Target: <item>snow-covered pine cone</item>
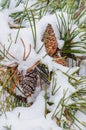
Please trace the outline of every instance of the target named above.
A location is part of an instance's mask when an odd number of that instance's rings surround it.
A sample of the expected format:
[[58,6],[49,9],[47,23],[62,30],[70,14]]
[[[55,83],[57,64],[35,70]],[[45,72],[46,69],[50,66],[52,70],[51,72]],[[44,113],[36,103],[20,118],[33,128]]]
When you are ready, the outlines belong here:
[[21,77],[18,84],[16,86],[19,90],[25,97],[29,97],[33,94],[35,93],[36,88],[38,84],[38,80],[40,79],[41,80],[45,83],[49,85],[51,78],[51,73],[49,73],[48,67],[45,65],[41,63],[37,64],[39,65],[35,65],[37,66],[29,71],[27,71],[27,73],[23,75],[22,73],[18,73],[17,76],[21,76]]
[[51,24],[48,24],[45,31],[43,35],[42,41],[44,42],[47,54],[50,56],[51,56],[55,53],[56,53],[57,48],[58,44],[56,39],[54,31]]

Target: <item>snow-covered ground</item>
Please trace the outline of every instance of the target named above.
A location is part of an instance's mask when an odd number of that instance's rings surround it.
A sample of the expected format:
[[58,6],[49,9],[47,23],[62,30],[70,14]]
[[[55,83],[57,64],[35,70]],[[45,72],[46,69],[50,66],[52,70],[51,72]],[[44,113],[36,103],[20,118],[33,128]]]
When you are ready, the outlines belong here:
[[[69,75],[71,75],[79,69],[79,67],[72,67],[70,68],[66,66],[63,66],[53,61],[53,58],[47,55],[46,54],[46,50],[44,46],[42,47],[41,52],[37,53],[43,44],[42,39],[42,37],[46,28],[48,24],[51,24],[54,30],[58,44],[59,49],[61,49],[62,48],[64,44],[64,40],[61,39],[60,36],[59,32],[57,28],[57,19],[55,14],[47,14],[41,18],[41,19],[36,22],[36,47],[34,50],[34,41],[31,28],[28,22],[23,23],[26,27],[27,28],[15,29],[10,29],[9,24],[9,23],[14,24],[12,20],[9,16],[12,13],[23,9],[25,5],[24,0],[22,0],[22,3],[17,7],[15,7],[17,0],[11,0],[10,6],[9,9],[5,9],[0,11],[0,50],[4,52],[4,47],[7,51],[10,45],[9,53],[7,53],[8,58],[10,59],[4,58],[6,59],[0,62],[0,63],[6,65],[18,63],[18,70],[19,72],[23,71],[24,73],[39,60],[43,63],[47,65],[49,69],[49,71],[55,71],[54,78],[56,81],[56,86],[55,90],[59,89],[58,90],[53,96],[52,94],[53,78],[51,81],[50,85],[47,90],[48,95],[49,97],[48,101],[53,103],[53,105],[49,105],[47,106],[50,111],[50,113],[45,116],[45,91],[43,90],[42,89],[34,99],[34,103],[29,107],[18,107],[11,111],[6,112],[0,116],[0,130],[63,130],[63,128],[62,128],[57,125],[58,123],[56,119],[52,119],[53,116],[55,111],[58,112],[58,117],[60,118],[61,111],[62,107],[60,104],[58,107],[58,109],[56,109],[60,101],[64,96],[65,100],[67,98],[71,95],[71,93],[75,92],[76,90],[69,82],[68,76],[64,73],[66,73]],[[75,116],[84,124],[86,123],[86,115],[81,112],[77,111]],[[85,71],[86,73],[85,61],[83,61],[81,65],[80,75],[85,75],[86,77]],[[29,52],[31,46],[31,51],[29,56],[28,56],[26,60],[24,60],[24,46],[25,44],[26,52],[25,56],[26,55],[27,56]],[[80,128],[81,126],[81,130],[86,130],[86,127],[82,125],[76,120],[75,122]],[[70,126],[70,130],[78,130],[79,128],[74,124],[73,123],[72,127],[69,121]],[[28,6],[29,7],[38,1],[36,0],[29,0],[27,7]],[[66,20],[66,24],[68,24],[68,14],[64,12],[63,14]],[[65,101],[65,104],[69,104],[73,103],[73,101],[70,97],[70,99]],[[74,30],[74,28],[78,28],[77,24],[73,24],[70,31]],[[73,40],[77,42],[80,38],[79,35]],[[67,119],[63,116],[62,120],[63,122]],[[61,16],[61,12],[57,12],[57,15]],[[62,35],[64,35],[64,28],[62,31]],[[59,19],[61,25],[59,26],[62,26],[61,19]],[[77,76],[76,78],[78,81],[80,77]],[[22,39],[24,42],[24,45],[22,43]],[[15,42],[16,38],[17,38],[16,43]],[[18,34],[18,38],[17,37],[17,33]],[[80,49],[80,47],[77,48]]]

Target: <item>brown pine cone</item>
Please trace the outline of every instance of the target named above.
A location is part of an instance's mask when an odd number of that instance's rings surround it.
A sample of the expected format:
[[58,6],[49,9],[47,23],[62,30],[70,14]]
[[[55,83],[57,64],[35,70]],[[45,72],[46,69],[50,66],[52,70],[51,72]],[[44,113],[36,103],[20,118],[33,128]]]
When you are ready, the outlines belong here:
[[49,72],[48,67],[45,65],[41,63],[37,64],[34,68],[30,69],[27,69],[30,71],[26,71],[28,72],[24,75],[23,74],[17,86],[18,89],[27,97],[32,96],[30,95],[34,94],[35,91],[38,84],[39,77],[44,83],[46,83],[48,86],[50,84],[51,76],[52,76],[52,72]]
[[35,90],[37,86],[37,72],[36,68],[31,70],[29,71],[31,72],[29,72],[22,76],[22,77],[19,82],[19,86],[16,87],[19,88],[20,91],[27,97],[32,96],[30,95],[34,94]]
[[57,48],[58,44],[56,39],[54,31],[51,25],[52,24],[48,24],[44,33],[42,40],[44,42],[46,50],[48,55],[51,56],[55,53],[56,53]]
[[39,75],[40,79],[42,79],[47,85],[50,84],[51,79],[52,75],[52,70],[50,73],[48,68],[45,64],[39,63],[41,64],[38,64],[36,68],[37,70],[37,74]]
[[[23,99],[25,99],[35,93],[36,88],[38,85],[38,83],[39,79],[43,81],[43,83],[50,84],[51,77],[51,73],[49,71],[47,66],[43,64],[38,62],[39,63],[37,63],[27,70],[26,74],[23,74],[23,72],[18,72],[18,68],[17,67],[19,66],[7,67],[6,73],[5,71],[4,71],[1,78],[0,79],[1,84],[2,84],[7,92],[11,94],[18,99],[23,101]],[[19,92],[23,94],[24,95],[20,96],[22,94],[17,93],[16,88],[20,91]],[[4,78],[3,74],[4,76],[5,74],[5,79]],[[6,82],[5,84],[4,81],[6,79],[5,83]]]

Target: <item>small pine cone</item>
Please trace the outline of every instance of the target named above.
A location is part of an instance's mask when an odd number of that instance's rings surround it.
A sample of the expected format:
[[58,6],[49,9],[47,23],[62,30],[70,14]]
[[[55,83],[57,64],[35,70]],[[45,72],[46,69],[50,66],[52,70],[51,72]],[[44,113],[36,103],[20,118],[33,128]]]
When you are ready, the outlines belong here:
[[27,73],[23,76],[22,77],[20,81],[19,82],[19,86],[16,87],[20,89],[19,90],[27,97],[30,97],[33,93],[34,95],[35,90],[37,86],[37,73],[36,69],[32,69],[34,70],[29,70],[31,71]]
[[52,76],[52,72],[51,71],[50,73],[48,68],[45,64],[39,63],[41,64],[38,64],[36,68],[37,70],[37,72],[41,80],[42,79],[46,84],[50,84],[51,76]]
[[48,24],[44,33],[42,40],[44,42],[47,54],[50,56],[51,56],[55,53],[56,53],[57,48],[58,44],[56,39],[54,31],[51,25],[52,24]]
[[54,55],[53,60],[59,64],[64,65],[62,66],[67,66],[67,63],[65,59],[61,57],[57,56],[55,56]]

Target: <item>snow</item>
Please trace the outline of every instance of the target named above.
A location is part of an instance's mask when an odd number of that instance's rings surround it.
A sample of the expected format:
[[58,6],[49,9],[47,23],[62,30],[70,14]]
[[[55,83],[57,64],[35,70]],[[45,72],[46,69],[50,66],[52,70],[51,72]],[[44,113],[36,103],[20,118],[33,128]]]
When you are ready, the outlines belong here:
[[[12,125],[11,129],[12,127],[12,130],[15,130],[17,128],[22,130],[26,129],[24,130],[29,130],[27,129],[32,130],[47,130],[45,129],[50,130],[55,130],[59,129],[57,130],[62,130],[62,129],[58,127],[56,129],[54,122],[53,122],[50,120],[45,120],[44,118],[40,118],[32,120],[19,120],[15,118],[13,120],[13,115],[12,115],[10,115],[10,119],[12,120],[6,121],[8,122],[6,122],[4,127],[8,124],[10,124],[7,126],[11,126]],[[5,130],[4,128],[1,128],[0,129]],[[12,116],[12,119],[11,118],[11,117]],[[14,123],[15,121],[15,125]]]
[[76,114],[76,117],[81,117],[79,118],[78,118],[81,123],[82,121],[82,125],[83,123],[84,125],[83,127],[81,124],[80,125],[78,121],[75,121],[75,122],[82,130],[86,130],[86,125],[85,120],[86,122],[86,117],[83,113],[78,111]]
[[[0,33],[1,35],[4,31],[5,34],[9,33],[9,27],[6,21],[7,21],[7,20],[3,12],[0,12],[0,17],[1,21],[0,28]],[[4,26],[3,27],[3,25],[4,25]]]
[[27,130],[47,130],[45,129],[50,130],[62,130],[61,128],[57,127],[56,123],[50,119],[45,119],[44,115],[44,111],[45,103],[43,96],[43,95],[42,91],[41,93],[37,98],[34,104],[29,108],[20,107],[16,108],[11,112],[6,112],[6,117],[4,114],[1,118],[0,116],[0,130],[4,130],[4,127],[2,126],[12,126],[12,130],[18,130],[16,129]]
[[[8,50],[9,47],[9,53],[6,55],[10,58],[8,59],[6,58],[1,62],[0,63],[6,65],[12,64],[14,65],[15,63],[18,64],[18,70],[19,72],[23,71],[25,74],[26,70],[36,64],[39,60],[40,61],[48,66],[49,70],[50,71],[54,71],[55,73],[54,77],[56,80],[56,86],[55,90],[59,89],[58,90],[54,95],[51,94],[52,90],[52,86],[53,84],[52,79],[50,85],[47,90],[49,94],[49,101],[53,102],[54,105],[50,106],[48,106],[51,111],[45,118],[45,101],[44,94],[45,96],[45,91],[39,89],[37,93],[38,95],[33,96],[33,99],[27,99],[28,102],[33,101],[35,102],[29,107],[18,107],[11,111],[5,113],[0,116],[0,130],[6,130],[6,127],[11,127],[11,130],[63,130],[56,123],[56,121],[51,119],[52,116],[57,106],[57,105],[64,95],[65,91],[67,93],[66,94],[65,98],[69,97],[71,93],[75,92],[75,88],[69,83],[68,78],[64,73],[66,73],[69,75],[71,75],[76,72],[79,68],[80,67],[72,67],[70,68],[66,66],[63,66],[59,64],[54,62],[52,57],[46,55],[46,50],[44,46],[42,48],[43,43],[41,40],[47,25],[51,24],[54,30],[58,44],[58,49],[62,49],[64,45],[64,41],[65,40],[61,39],[59,30],[57,28],[58,25],[56,15],[54,14],[48,14],[41,19],[41,20],[37,21],[36,26],[36,32],[37,30],[36,37],[37,37],[36,42],[36,49],[34,49],[34,42],[32,33],[31,28],[27,25],[29,25],[28,22],[24,24],[29,27],[23,28],[19,30],[18,29],[10,29],[8,22],[13,22],[9,16],[10,12],[15,12],[19,10],[23,10],[25,2],[24,0],[22,2],[18,7],[15,7],[17,2],[17,1],[12,0],[10,4],[10,5],[9,9],[5,9],[5,10],[0,12],[0,48],[4,53],[4,49]],[[86,71],[85,73],[86,67],[86,61],[82,61],[81,66],[80,75],[82,75],[86,76]],[[60,24],[60,28],[62,29],[62,37],[64,34],[64,28],[60,18],[62,12],[56,12],[59,20],[58,20]],[[77,112],[75,116],[84,122],[86,120],[86,116],[84,116],[81,112]],[[63,14],[66,21],[66,25],[68,29],[68,14],[64,12]],[[37,2],[37,0],[30,0],[28,3],[28,7],[29,7]],[[71,28],[71,33],[75,28],[79,29],[77,25],[73,24]],[[74,40],[74,42],[79,41],[80,39],[80,35],[78,35]],[[86,130],[83,126],[76,122],[81,128],[82,130]],[[67,101],[67,104],[73,103],[71,99]],[[24,50],[25,52],[25,56],[29,56],[24,61]],[[37,53],[41,47],[42,47],[41,51]],[[59,111],[61,108],[61,104],[58,109]],[[25,51],[24,49],[24,44],[26,49]],[[78,49],[82,49],[79,46]],[[78,79],[79,81],[79,77],[75,77]],[[18,38],[17,39],[17,34],[18,34]],[[0,90],[2,90],[1,88],[0,86]],[[58,115],[59,116],[60,112]],[[19,31],[19,35],[18,32]]]
[[80,71],[80,75],[85,76],[86,76],[86,60],[82,60],[80,67],[81,68]]

